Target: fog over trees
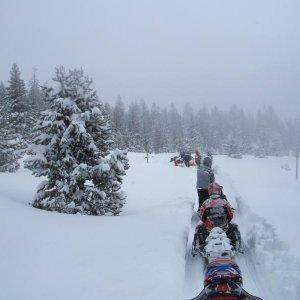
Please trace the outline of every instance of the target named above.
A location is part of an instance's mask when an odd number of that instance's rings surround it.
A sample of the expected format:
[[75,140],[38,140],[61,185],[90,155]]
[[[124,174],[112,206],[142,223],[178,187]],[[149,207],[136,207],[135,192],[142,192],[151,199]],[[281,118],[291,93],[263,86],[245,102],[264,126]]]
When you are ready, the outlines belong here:
[[[161,106],[156,103],[148,104],[145,100],[133,101],[128,105],[123,104],[122,97],[118,96],[114,105],[104,102],[103,107],[103,112],[111,129],[112,139],[111,149],[116,148],[130,151],[159,153],[164,152],[174,152],[183,150],[194,151],[198,149],[202,151],[210,151],[217,154],[249,154],[259,156],[278,155],[285,155],[293,153],[299,142],[300,121],[296,119],[287,120],[280,117],[271,106],[262,107],[255,113],[250,113],[235,105],[231,106],[228,110],[223,110],[216,107],[209,109],[204,106],[198,109],[188,103],[181,112],[173,103],[169,107]],[[41,112],[50,107],[50,102],[46,100],[47,85],[41,85],[35,68],[33,71],[31,80],[26,85],[22,78],[22,74],[17,64],[13,64],[8,82],[1,82],[0,87],[1,114],[0,119],[1,130],[0,151],[0,171],[15,171],[19,166],[18,160],[40,132],[35,128],[42,116]]]
[[220,154],[238,153],[243,154],[252,154],[258,156],[276,155],[276,156],[289,154],[295,149],[299,132],[299,120],[284,120],[279,117],[271,106],[263,107],[254,114],[247,112],[235,105],[228,110],[222,110],[215,107],[211,109],[204,107],[196,109],[187,103],[181,113],[173,104],[167,108],[155,104],[149,105],[143,100],[132,102],[127,108],[119,95],[115,105],[106,104],[106,109],[110,117],[115,139],[115,146],[122,149],[126,148],[131,151],[170,152],[179,151],[183,149],[191,151],[198,149]]

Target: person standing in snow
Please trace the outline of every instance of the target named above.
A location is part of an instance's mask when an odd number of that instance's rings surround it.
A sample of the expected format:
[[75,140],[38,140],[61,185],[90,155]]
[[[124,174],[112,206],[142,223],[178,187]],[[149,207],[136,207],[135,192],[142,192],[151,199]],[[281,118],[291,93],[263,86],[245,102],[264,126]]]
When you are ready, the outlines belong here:
[[199,150],[196,150],[195,153],[195,162],[198,167],[201,165],[201,154]]
[[191,152],[188,151],[188,150],[184,150],[180,152],[180,156],[184,163],[186,167],[190,167],[190,162],[192,159]]
[[199,210],[204,201],[209,198],[208,189],[209,184],[213,183],[215,180],[214,174],[211,168],[212,162],[210,157],[205,157],[203,161],[203,164],[198,166],[197,171],[197,187],[199,206]]

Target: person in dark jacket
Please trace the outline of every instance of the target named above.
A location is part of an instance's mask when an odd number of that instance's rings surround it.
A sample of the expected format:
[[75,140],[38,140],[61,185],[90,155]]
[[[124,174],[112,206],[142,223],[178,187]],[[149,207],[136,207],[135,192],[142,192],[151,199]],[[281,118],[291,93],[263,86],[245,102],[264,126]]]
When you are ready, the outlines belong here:
[[200,208],[204,201],[209,198],[208,189],[209,184],[213,183],[215,180],[214,174],[211,168],[212,162],[210,157],[205,157],[202,165],[198,166],[197,171],[197,188],[199,204],[199,208]]
[[181,151],[180,154],[180,156],[184,163],[186,167],[190,167],[190,163],[192,159],[191,152],[187,151],[186,149],[185,151]]

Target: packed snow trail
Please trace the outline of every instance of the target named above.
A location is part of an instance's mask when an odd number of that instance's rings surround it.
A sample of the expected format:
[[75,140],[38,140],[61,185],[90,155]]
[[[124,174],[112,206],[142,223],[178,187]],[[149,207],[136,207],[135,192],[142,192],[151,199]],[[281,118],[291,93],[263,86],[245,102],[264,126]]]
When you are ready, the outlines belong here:
[[[216,181],[224,186],[224,191],[233,207],[236,208],[234,222],[238,224],[246,247],[245,254],[239,254],[235,259],[241,269],[243,276],[244,288],[249,292],[266,300],[281,300],[285,299],[294,300],[298,299],[300,294],[300,268],[299,260],[290,255],[288,250],[283,243],[278,240],[274,228],[262,218],[258,217],[259,213],[255,214],[251,210],[244,202],[238,193],[230,176],[230,172],[226,172],[218,166],[216,168]],[[203,261],[201,257],[194,258],[190,255],[190,251],[196,222],[192,221],[186,255],[186,269],[184,295],[185,300],[195,297],[203,289],[203,269],[204,271]]]

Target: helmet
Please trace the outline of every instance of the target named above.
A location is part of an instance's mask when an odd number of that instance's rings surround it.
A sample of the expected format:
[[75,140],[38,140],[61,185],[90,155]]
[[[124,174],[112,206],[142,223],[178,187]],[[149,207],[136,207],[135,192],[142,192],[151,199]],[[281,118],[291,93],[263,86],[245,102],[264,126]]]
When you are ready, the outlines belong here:
[[222,191],[223,187],[218,184],[219,183],[214,182],[210,184],[209,184],[208,188],[208,192],[209,196],[213,196],[216,195],[220,196],[222,195]]
[[206,156],[203,160],[203,165],[207,167],[211,168],[212,164],[212,162],[211,158],[207,156],[207,158]]
[[207,156],[212,157],[212,152],[211,151],[207,151]]
[[204,284],[206,293],[209,299],[219,299],[213,297],[240,297],[242,290],[242,275],[240,270],[237,264],[233,260],[229,259],[217,259],[208,265],[205,275],[205,280]]
[[223,229],[225,231],[227,231],[228,227],[228,223],[232,220],[233,216],[232,208],[230,206],[226,200],[219,198],[208,198],[203,204],[200,208],[200,218],[204,224],[206,230],[210,231],[215,227],[219,227]]

